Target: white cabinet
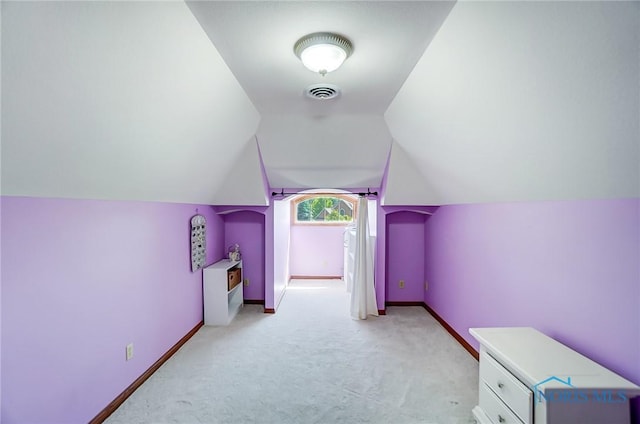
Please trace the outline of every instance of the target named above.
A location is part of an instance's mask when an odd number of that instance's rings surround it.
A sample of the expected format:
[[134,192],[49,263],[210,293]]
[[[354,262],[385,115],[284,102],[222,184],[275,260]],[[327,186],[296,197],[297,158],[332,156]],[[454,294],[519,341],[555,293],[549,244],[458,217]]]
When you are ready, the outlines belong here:
[[617,424],[630,423],[629,398],[640,395],[640,387],[610,371],[600,365],[536,330],[528,327],[509,328],[470,328],[470,333],[480,344],[479,404],[472,411],[479,424],[563,424],[570,423]]
[[226,258],[203,269],[204,325],[228,325],[243,305],[243,284],[241,282],[229,290],[229,271],[233,269],[242,269],[242,261],[231,261]]

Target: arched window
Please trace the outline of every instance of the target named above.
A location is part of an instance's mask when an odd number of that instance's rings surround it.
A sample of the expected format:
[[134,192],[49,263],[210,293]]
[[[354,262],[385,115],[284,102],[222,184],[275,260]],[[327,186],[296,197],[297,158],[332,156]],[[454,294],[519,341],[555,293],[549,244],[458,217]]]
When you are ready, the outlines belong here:
[[339,194],[333,195],[316,195],[310,194],[299,197],[292,202],[292,215],[294,224],[346,225],[352,223],[356,215],[356,200],[353,196]]

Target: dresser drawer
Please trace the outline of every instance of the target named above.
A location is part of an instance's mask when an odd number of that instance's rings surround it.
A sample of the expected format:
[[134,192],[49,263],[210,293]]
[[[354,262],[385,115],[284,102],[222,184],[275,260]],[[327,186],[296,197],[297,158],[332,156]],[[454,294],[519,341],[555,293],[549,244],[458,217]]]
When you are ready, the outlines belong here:
[[508,407],[512,411],[526,424],[532,423],[532,392],[497,361],[485,352],[482,352],[480,362],[480,383],[481,389],[484,382]]
[[486,384],[481,383],[479,393],[479,404],[486,416],[490,419],[493,424],[523,424],[523,422],[506,406]]

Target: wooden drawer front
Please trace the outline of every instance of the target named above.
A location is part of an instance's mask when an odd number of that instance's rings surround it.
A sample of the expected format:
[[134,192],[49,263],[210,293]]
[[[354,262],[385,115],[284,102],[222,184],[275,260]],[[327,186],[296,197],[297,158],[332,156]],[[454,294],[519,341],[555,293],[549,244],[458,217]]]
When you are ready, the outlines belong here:
[[480,406],[486,415],[492,422],[494,424],[523,424],[523,422],[506,406],[486,384],[481,383],[480,387],[479,400]]
[[235,268],[228,271],[228,288],[229,292],[231,290],[239,284],[241,280],[241,269],[239,268]]
[[493,358],[489,355],[483,352],[480,362],[480,381],[485,383],[525,424],[532,423],[532,392],[506,369]]

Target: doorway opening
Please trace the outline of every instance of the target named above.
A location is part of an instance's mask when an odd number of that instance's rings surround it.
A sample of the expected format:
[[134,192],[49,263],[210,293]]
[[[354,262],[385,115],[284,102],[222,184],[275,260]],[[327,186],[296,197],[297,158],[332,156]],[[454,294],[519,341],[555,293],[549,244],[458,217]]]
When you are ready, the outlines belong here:
[[[346,293],[349,272],[350,250],[353,259],[353,244],[355,240],[355,227],[357,215],[358,195],[342,190],[317,189],[307,191],[274,201],[274,242],[275,278],[276,298],[281,286],[283,295],[285,290],[300,291],[306,290],[315,293],[338,287]],[[377,199],[369,199],[369,226],[371,234],[375,238]]]

